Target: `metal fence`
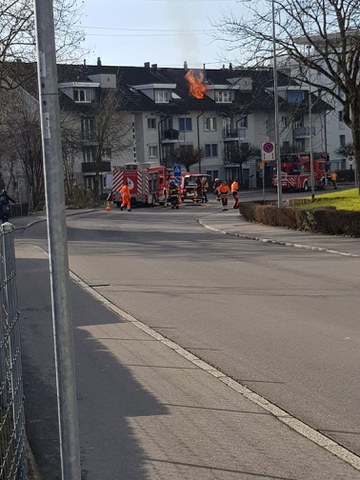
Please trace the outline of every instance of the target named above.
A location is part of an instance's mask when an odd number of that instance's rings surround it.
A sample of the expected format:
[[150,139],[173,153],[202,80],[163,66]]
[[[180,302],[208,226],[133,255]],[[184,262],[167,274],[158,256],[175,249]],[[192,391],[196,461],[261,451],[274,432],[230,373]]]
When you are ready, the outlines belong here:
[[0,225],[0,364],[0,480],[27,480],[27,469],[25,443],[25,425],[21,357],[20,335],[19,316],[17,298],[14,244],[14,232],[13,225],[9,223]]

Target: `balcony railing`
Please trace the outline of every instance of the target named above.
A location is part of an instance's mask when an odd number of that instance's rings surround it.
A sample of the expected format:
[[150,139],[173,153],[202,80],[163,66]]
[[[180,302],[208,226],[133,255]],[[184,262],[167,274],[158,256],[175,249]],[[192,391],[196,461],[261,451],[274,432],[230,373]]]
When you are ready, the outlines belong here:
[[246,137],[246,128],[241,127],[239,128],[224,128],[223,131],[223,137],[224,141],[239,140],[244,140]]
[[160,133],[161,142],[164,143],[174,143],[184,141],[184,132],[180,132],[179,130],[173,129],[169,129],[164,131]]
[[314,136],[315,134],[315,127],[311,127],[311,130],[310,130],[310,127],[298,127],[294,129],[294,138],[306,138],[310,137],[310,131],[311,131],[311,135]]
[[95,174],[98,172],[99,174],[103,173],[107,173],[111,171],[111,162],[109,161],[101,161],[99,165],[95,162],[83,162],[82,165],[82,173],[86,173]]

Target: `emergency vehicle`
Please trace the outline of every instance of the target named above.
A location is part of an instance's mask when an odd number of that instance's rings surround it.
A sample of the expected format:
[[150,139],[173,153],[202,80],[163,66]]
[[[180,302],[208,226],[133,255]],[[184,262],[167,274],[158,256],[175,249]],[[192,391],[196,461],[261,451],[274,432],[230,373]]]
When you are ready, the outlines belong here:
[[181,175],[179,189],[181,201],[189,200],[194,203],[202,203],[202,181],[209,175],[197,173],[186,172]]
[[161,204],[165,204],[167,199],[167,178],[165,166],[149,166],[145,164],[129,164],[119,167],[115,167],[112,173],[112,184],[113,202],[120,208],[122,200],[120,190],[126,181],[130,189],[131,197],[131,204],[141,206]]
[[[295,154],[291,155],[281,155],[281,182],[283,190],[297,190],[308,191],[311,187],[310,158],[310,154]],[[313,153],[313,166],[314,188],[324,190],[326,186],[326,155],[319,153]],[[276,188],[278,184],[277,176],[276,173],[272,180],[272,185]],[[276,166],[274,166],[274,172],[276,172]]]

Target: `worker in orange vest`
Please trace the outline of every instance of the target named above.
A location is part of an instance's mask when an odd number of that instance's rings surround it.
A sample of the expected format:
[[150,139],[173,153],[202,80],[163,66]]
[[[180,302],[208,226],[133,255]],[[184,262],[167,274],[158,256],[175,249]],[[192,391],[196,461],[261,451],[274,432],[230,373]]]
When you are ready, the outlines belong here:
[[335,171],[332,171],[330,175],[331,182],[333,186],[334,189],[338,188],[337,187],[337,175]]
[[234,180],[231,185],[231,192],[233,196],[234,200],[234,202],[233,209],[238,208],[239,204],[238,197],[238,184],[237,180]]
[[231,193],[230,190],[229,186],[227,185],[226,181],[224,181],[219,185],[218,190],[218,191],[222,204],[223,208],[223,212],[225,210],[227,210],[228,199],[228,195]]
[[126,207],[128,211],[131,211],[131,194],[130,189],[128,185],[128,182],[125,182],[123,186],[122,186],[120,190],[121,198],[122,198],[121,211],[123,211],[123,208]]

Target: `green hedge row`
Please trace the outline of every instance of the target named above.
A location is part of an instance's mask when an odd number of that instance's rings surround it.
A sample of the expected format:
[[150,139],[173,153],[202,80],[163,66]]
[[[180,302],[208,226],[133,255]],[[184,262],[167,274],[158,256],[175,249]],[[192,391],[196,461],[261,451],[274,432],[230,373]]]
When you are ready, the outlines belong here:
[[273,204],[263,204],[252,202],[247,203],[241,203],[239,208],[240,212],[247,221],[274,226],[279,226],[297,230],[319,232],[328,234],[360,237],[360,212],[355,212],[342,210],[338,210],[334,207],[322,207],[310,210],[293,208],[287,206],[280,208]]

